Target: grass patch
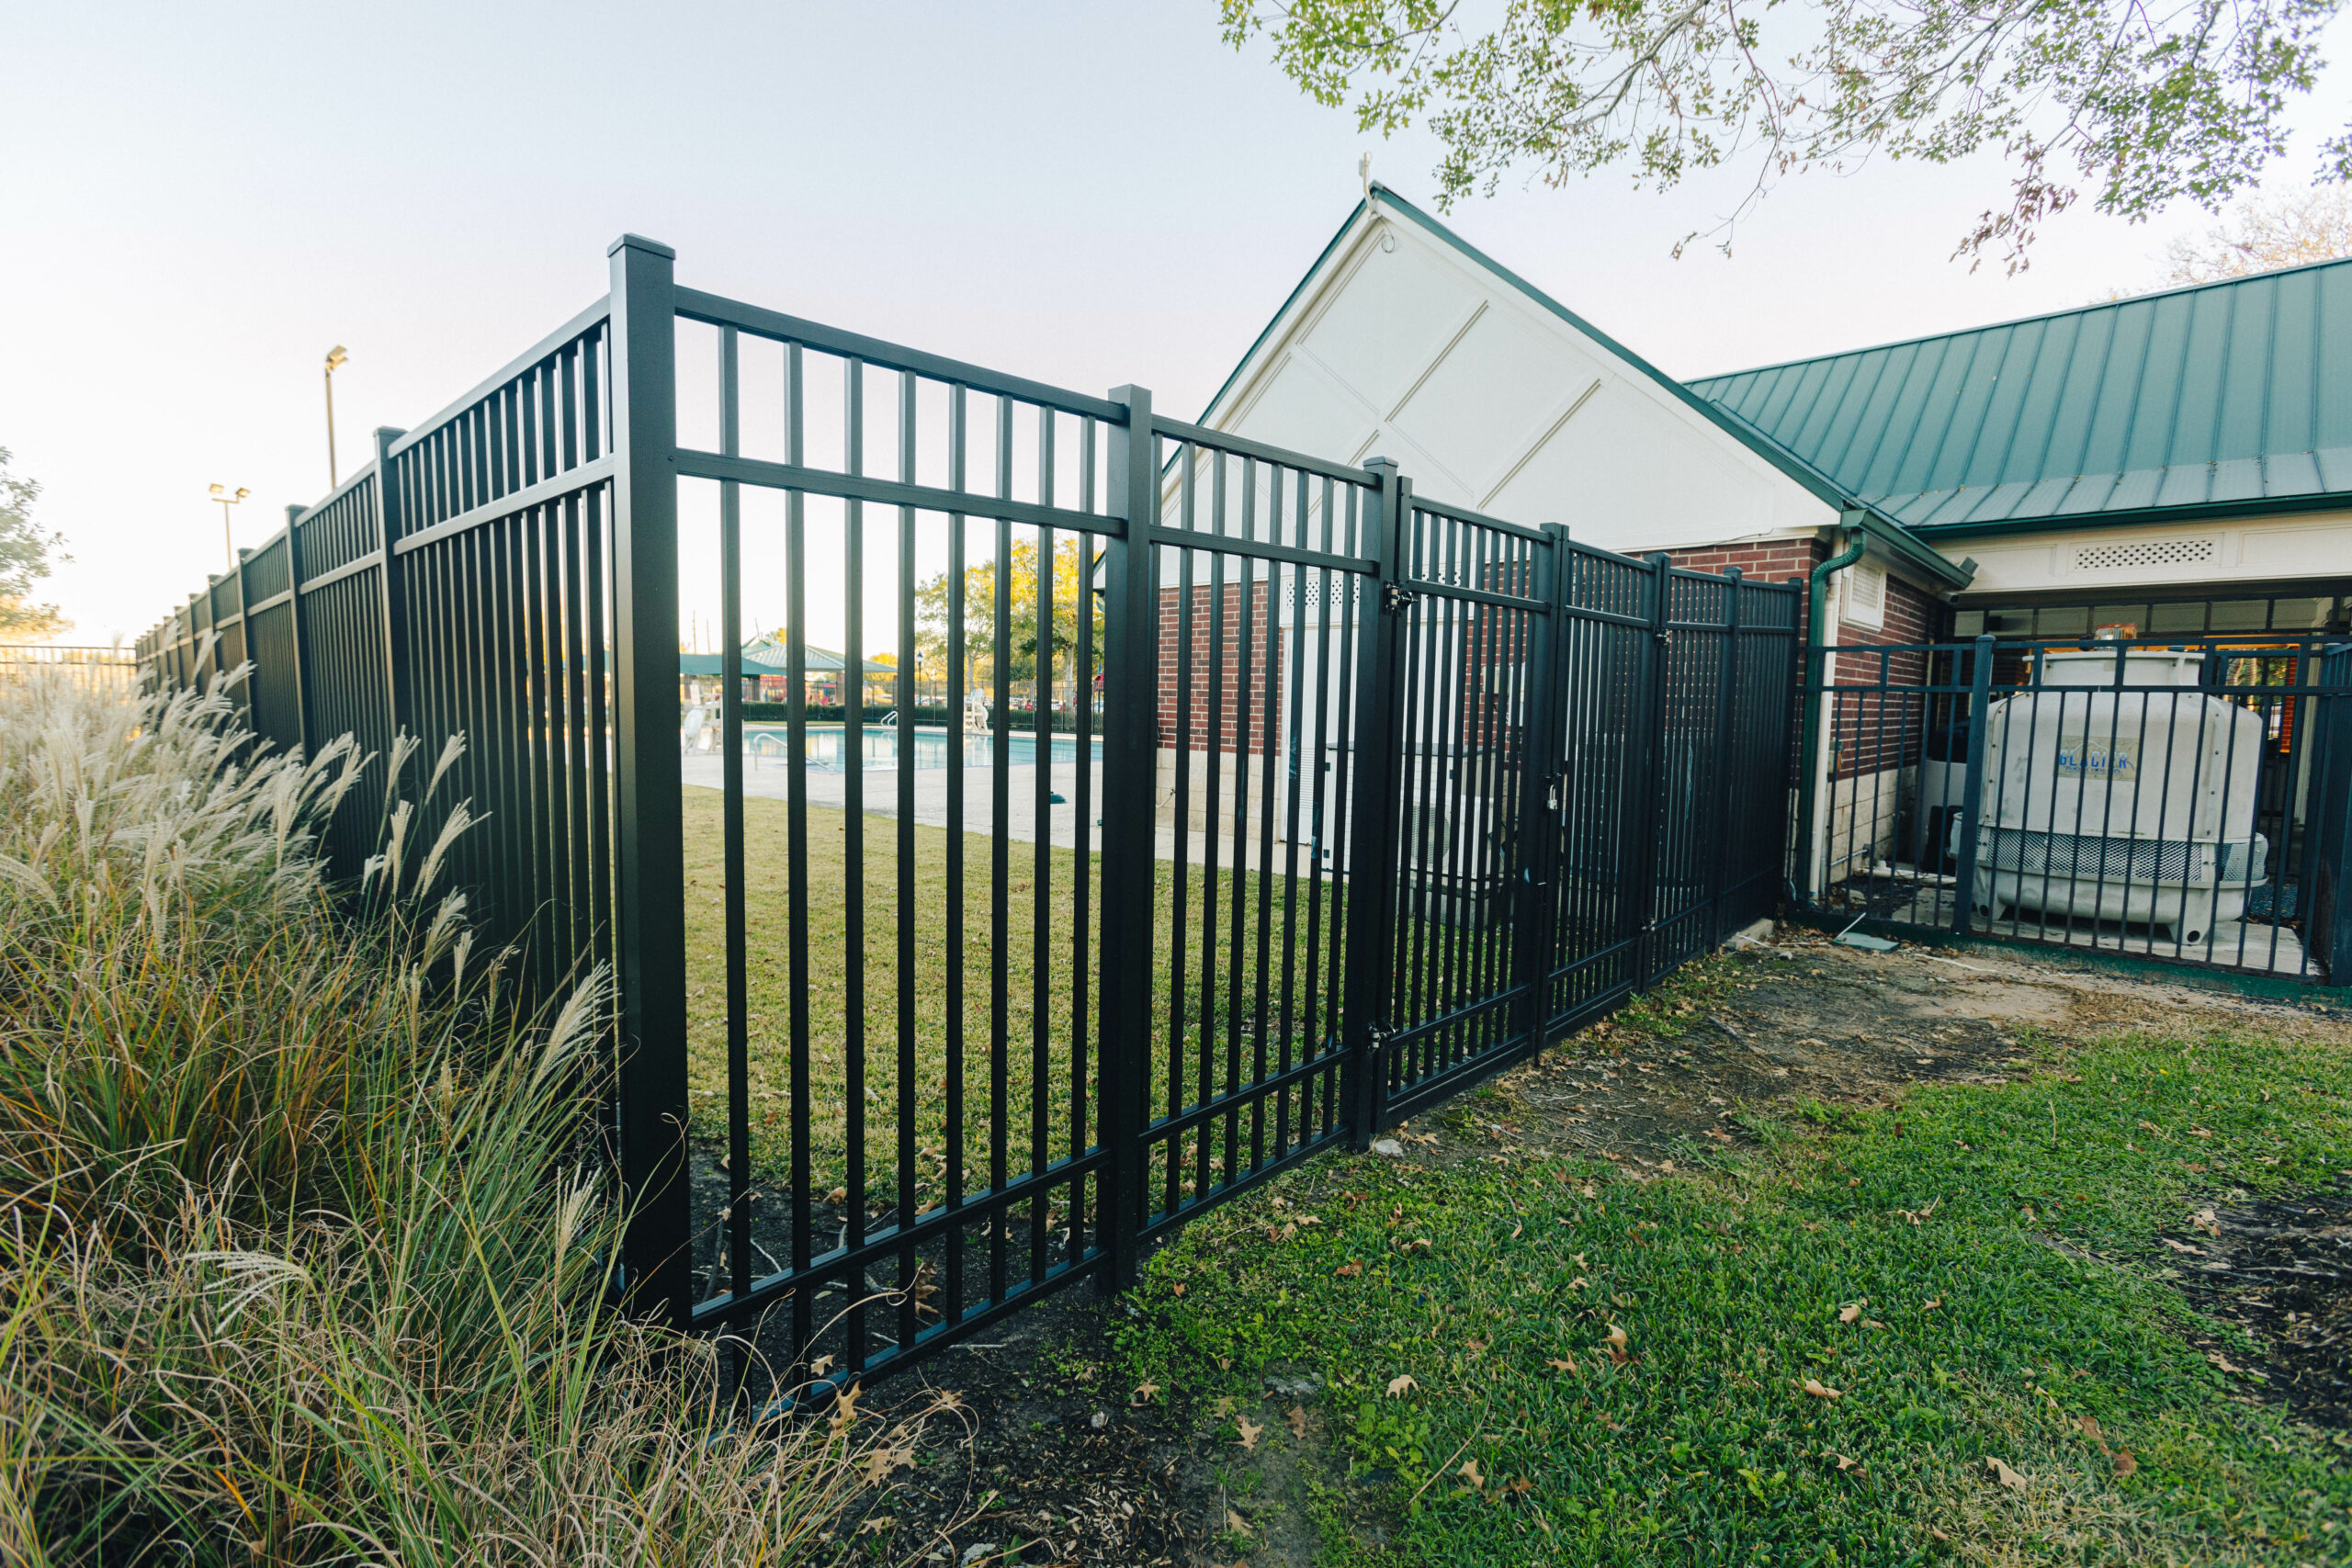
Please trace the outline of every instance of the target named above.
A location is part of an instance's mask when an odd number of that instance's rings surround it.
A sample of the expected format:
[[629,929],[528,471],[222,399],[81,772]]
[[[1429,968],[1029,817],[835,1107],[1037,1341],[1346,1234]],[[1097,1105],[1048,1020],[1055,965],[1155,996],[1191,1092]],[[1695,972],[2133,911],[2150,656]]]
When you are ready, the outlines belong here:
[[[1153,1260],[1123,1345],[1132,1375],[1198,1399],[1254,1396],[1266,1371],[1310,1369],[1322,1378],[1334,1465],[1316,1497],[1329,1561],[1419,1563],[2343,1561],[2352,1547],[2352,1472],[2343,1442],[2292,1422],[2188,1343],[2195,1332],[2243,1357],[2245,1337],[2187,1306],[2155,1236],[2232,1187],[2260,1194],[2329,1183],[2352,1165],[2352,1069],[2339,1051],[2238,1034],[2107,1039],[2004,1086],[1925,1086],[1896,1110],[1792,1122],[1724,1168],[1635,1183],[1598,1164],[1520,1157],[1421,1169],[1373,1159],[1319,1163],[1185,1232]],[[1988,1458],[2021,1479],[2001,1485]]]
[[[791,964],[787,803],[753,796],[744,803],[748,1075],[754,1167],[765,1181],[788,1178],[794,1081],[789,1023],[796,994],[807,1005],[812,1183],[820,1194],[848,1178],[849,1105],[862,1104],[865,1188],[878,1205],[895,1194],[901,1115],[910,1109],[919,1205],[935,1203],[947,1192],[951,1088],[961,1089],[964,1190],[988,1184],[993,1135],[1002,1134],[1008,1177],[1083,1147],[1091,1131],[1099,998],[1093,991],[1103,893],[1100,856],[1018,841],[1004,844],[1005,920],[996,921],[997,852],[988,835],[961,833],[961,900],[951,900],[947,829],[914,825],[912,898],[899,887],[900,829],[897,819],[810,808],[807,839],[808,974],[797,984]],[[1182,868],[1183,919],[1177,918],[1178,865],[1156,862],[1151,1084],[1157,1110],[1189,1107],[1305,1053],[1326,1028],[1342,907],[1337,889],[1298,876]],[[715,790],[684,791],[690,1066],[696,1136],[715,1142],[725,1134],[728,1011],[722,796]],[[859,824],[863,937],[853,948],[849,925],[848,827]],[[1205,1159],[1212,1186],[1231,1168],[1220,1151]],[[1290,1090],[1292,1126],[1316,1083]],[[1082,942],[1075,932],[1081,874],[1088,916]],[[911,937],[912,973],[903,962],[901,932]]]

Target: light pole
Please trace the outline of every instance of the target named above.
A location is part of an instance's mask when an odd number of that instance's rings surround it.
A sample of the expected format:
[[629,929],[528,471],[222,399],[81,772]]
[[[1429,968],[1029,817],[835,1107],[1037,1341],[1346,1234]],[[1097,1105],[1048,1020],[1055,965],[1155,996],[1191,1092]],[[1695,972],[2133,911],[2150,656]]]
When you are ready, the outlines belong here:
[[242,486],[232,493],[220,483],[212,483],[209,488],[209,497],[223,507],[224,549],[228,564],[232,570],[237,563],[232,540],[230,508],[246,499],[250,491]]
[[330,464],[330,491],[339,484],[335,450],[334,417],[333,405],[332,378],[334,371],[348,361],[347,351],[338,344],[328,351],[324,363],[324,385],[328,453]]

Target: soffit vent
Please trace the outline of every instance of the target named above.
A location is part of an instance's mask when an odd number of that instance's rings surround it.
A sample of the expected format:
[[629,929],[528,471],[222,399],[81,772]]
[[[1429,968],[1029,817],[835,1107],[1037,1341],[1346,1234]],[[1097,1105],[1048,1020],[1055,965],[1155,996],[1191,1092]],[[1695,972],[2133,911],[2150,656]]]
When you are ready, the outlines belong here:
[[2073,567],[2079,571],[2205,566],[2219,561],[2221,541],[2217,536],[2200,536],[2116,544],[2086,545],[2075,549]]

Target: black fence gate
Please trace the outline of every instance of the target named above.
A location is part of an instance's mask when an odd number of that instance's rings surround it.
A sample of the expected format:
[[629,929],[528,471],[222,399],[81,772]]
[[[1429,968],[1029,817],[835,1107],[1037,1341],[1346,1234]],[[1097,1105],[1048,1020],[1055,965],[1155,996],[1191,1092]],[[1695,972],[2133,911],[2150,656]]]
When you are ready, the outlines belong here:
[[613,293],[417,432],[379,432],[376,460],[140,643],[150,681],[187,686],[250,662],[243,700],[267,743],[313,748],[352,733],[376,773],[331,839],[339,869],[356,873],[399,797],[410,842],[427,841],[461,805],[478,818],[454,869],[477,917],[546,988],[610,956],[622,1001],[614,1143],[633,1207],[627,1281],[649,1310],[753,1337],[776,1366],[864,1376],[917,1357],[1079,1277],[1126,1281],[1149,1239],[1326,1145],[1375,1134],[1594,1019],[1776,906],[1781,893],[1798,587],[1691,573],[1426,500],[1386,461],[1352,468],[1158,416],[1143,390],[1077,394],[675,286],[666,248],[628,238],[612,250]]

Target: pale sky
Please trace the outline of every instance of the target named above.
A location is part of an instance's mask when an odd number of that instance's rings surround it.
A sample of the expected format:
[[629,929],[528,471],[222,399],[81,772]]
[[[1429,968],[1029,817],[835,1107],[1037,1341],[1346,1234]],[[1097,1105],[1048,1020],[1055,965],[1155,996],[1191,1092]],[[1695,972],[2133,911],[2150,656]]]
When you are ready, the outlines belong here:
[[[77,558],[51,584],[83,642],[138,634],[221,566],[221,512],[205,499],[211,481],[254,492],[233,519],[239,544],[257,545],[327,486],[320,362],[337,342],[352,355],[335,384],[344,471],[365,461],[372,428],[424,419],[605,290],[606,243],[630,230],[676,246],[682,282],[1081,390],[1138,382],[1176,415],[1195,415],[1356,200],[1358,152],[1372,150],[1375,176],[1430,207],[1431,144],[1417,136],[1378,144],[1298,94],[1264,57],[1223,46],[1214,0],[1120,5],[410,5],[387,10],[286,4],[38,6],[0,6],[0,159],[11,243],[0,248],[0,436]],[[2163,242],[2208,220],[2186,209],[2138,229],[2082,210],[2053,220],[2023,276],[1949,261],[1954,240],[2005,184],[1990,163],[1948,169],[1887,164],[1785,184],[1741,226],[1733,257],[1669,247],[1734,203],[1744,182],[1728,175],[1659,196],[1608,175],[1562,189],[1512,185],[1445,218],[1465,237],[1672,374],[1688,377],[2062,308],[2154,281]],[[2278,183],[2297,185],[2352,83],[2340,66],[2290,112],[2296,134]]]

